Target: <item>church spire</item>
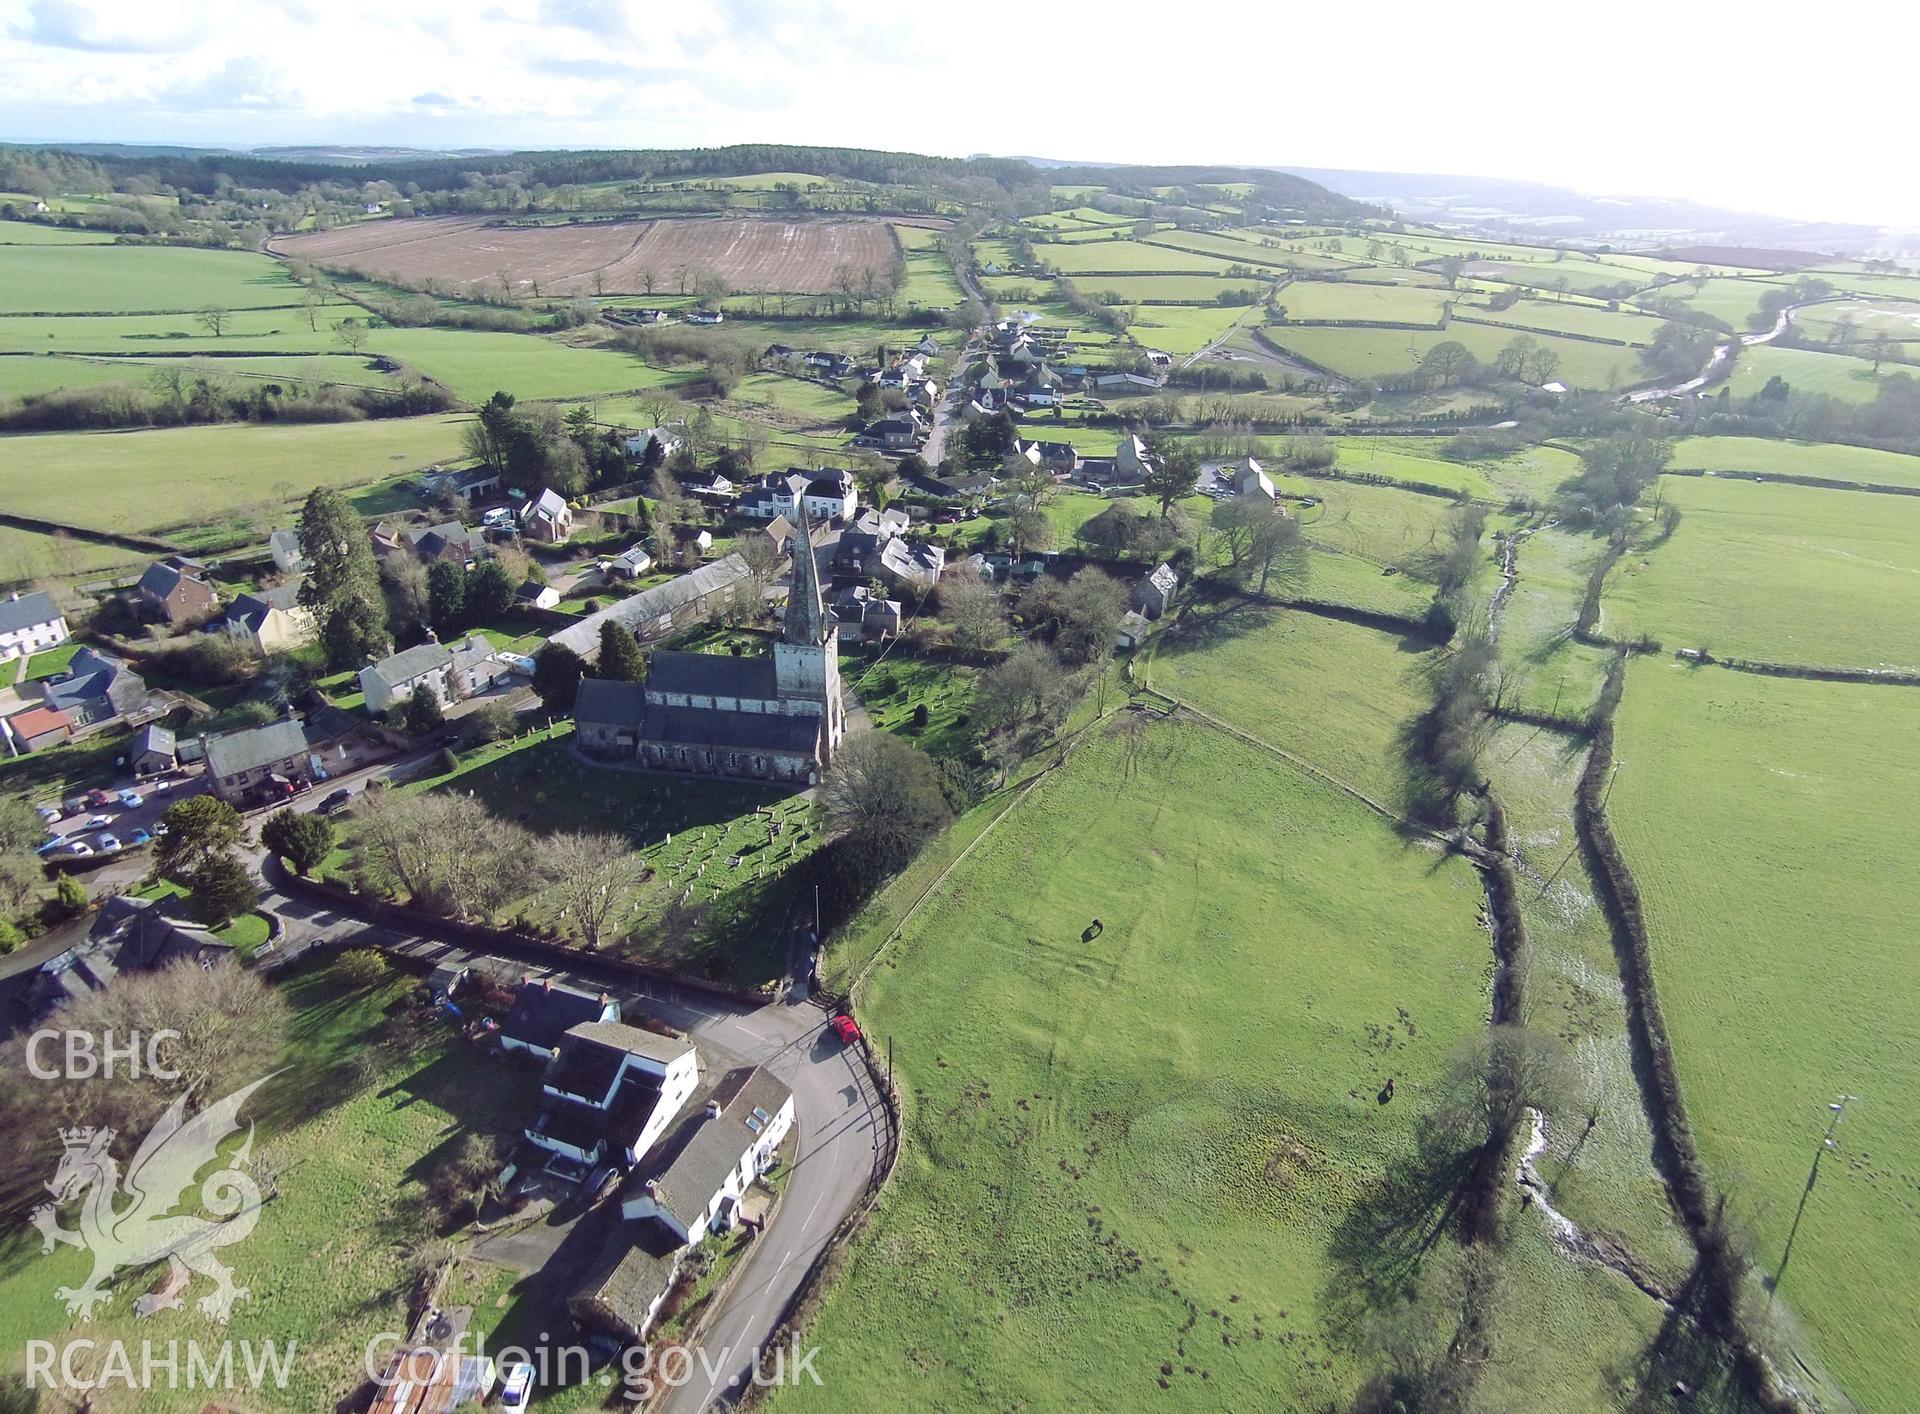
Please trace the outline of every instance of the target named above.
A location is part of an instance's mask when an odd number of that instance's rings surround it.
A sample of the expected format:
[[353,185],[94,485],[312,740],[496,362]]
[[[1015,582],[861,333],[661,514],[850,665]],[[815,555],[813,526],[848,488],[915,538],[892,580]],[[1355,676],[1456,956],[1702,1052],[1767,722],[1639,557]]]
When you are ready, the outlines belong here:
[[826,642],[829,630],[818,577],[818,570],[803,493],[797,500],[798,528],[794,537],[792,582],[784,622],[784,638],[790,644],[818,646]]

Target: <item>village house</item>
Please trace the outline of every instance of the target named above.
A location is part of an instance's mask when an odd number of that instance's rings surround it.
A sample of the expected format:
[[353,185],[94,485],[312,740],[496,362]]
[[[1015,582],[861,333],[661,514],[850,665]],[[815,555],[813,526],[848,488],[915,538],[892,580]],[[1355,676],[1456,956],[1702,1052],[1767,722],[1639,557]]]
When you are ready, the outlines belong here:
[[304,574],[310,567],[309,561],[302,550],[297,532],[292,530],[280,529],[271,532],[268,538],[269,552],[276,569],[280,574],[291,575]]
[[16,591],[0,604],[0,662],[26,657],[56,647],[69,639],[70,633],[64,614],[44,591],[22,594]]
[[869,424],[853,441],[856,446],[891,451],[911,451],[917,449],[925,439],[926,430],[917,412],[909,410],[902,414],[877,420]]
[[1162,563],[1132,586],[1131,597],[1132,607],[1149,620],[1158,620],[1171,605],[1178,588],[1178,576],[1169,564]]
[[290,650],[313,640],[319,631],[312,611],[299,603],[299,584],[287,583],[276,587],[242,595],[229,607],[222,625],[227,633],[263,654]]
[[723,1077],[708,1100],[680,1124],[653,1156],[636,1167],[621,1190],[618,1224],[610,1241],[604,1243],[569,1300],[569,1310],[584,1327],[607,1331],[628,1342],[643,1340],[679,1272],[684,1255],[710,1232],[730,1229],[747,1187],[771,1165],[775,1152],[793,1125],[794,1103],[790,1089],[758,1066],[733,1069]]
[[579,1175],[606,1162],[628,1168],[642,1159],[697,1087],[699,1075],[695,1050],[687,1040],[668,1037],[619,1022],[594,1019],[573,1024],[560,1037],[545,1073],[538,1111],[524,1131],[530,1142],[579,1168]]
[[625,451],[628,459],[637,463],[647,458],[649,446],[658,444],[660,460],[665,460],[685,445],[685,437],[682,429],[676,425],[662,425],[628,436],[625,440]]
[[548,487],[526,505],[522,513],[522,530],[529,538],[546,543],[560,543],[571,537],[574,527],[574,513],[561,496]]
[[418,686],[426,685],[443,705],[454,700],[447,681],[452,665],[452,651],[438,642],[429,641],[392,654],[360,670],[358,678],[368,712],[378,714],[406,704]]
[[930,541],[914,541],[895,535],[878,535],[849,530],[841,536],[833,559],[833,572],[836,583],[877,579],[897,591],[910,591],[918,598],[937,584],[944,569],[945,549]]
[[687,312],[685,318],[689,324],[707,326],[720,325],[724,319],[724,314],[716,310],[697,309]]
[[1269,501],[1277,499],[1277,488],[1258,461],[1250,455],[1239,461],[1222,467],[1220,474],[1227,481],[1237,496],[1259,496]]
[[83,647],[72,657],[63,673],[41,684],[44,706],[63,714],[75,732],[136,714],[148,707],[149,695],[145,682],[119,658],[93,647]]
[[592,661],[599,654],[601,625],[611,620],[630,630],[644,645],[705,622],[721,612],[750,606],[755,601],[752,574],[742,557],[732,553],[671,580],[621,600],[553,634],[548,641],[559,644]]
[[205,578],[205,567],[198,561],[179,555],[170,555],[149,565],[134,588],[136,603],[146,617],[175,626],[197,624],[212,616],[219,608],[218,594]]
[[770,657],[741,657],[685,652],[654,652],[644,684],[595,679],[583,681],[575,705],[576,739],[582,751],[668,770],[814,785],[830,764],[846,729],[833,625],[822,600],[815,556],[806,549],[808,524],[803,514],[783,632]]
[[786,472],[770,474],[741,497],[735,508],[737,514],[747,518],[771,521],[777,517],[796,519],[803,505],[809,519],[822,523],[852,520],[858,505],[858,489],[850,473],[840,468],[824,468],[814,471],[790,467]]
[[620,1004],[606,993],[595,994],[555,983],[551,978],[537,979],[525,977],[516,995],[514,1003],[500,1028],[500,1042],[504,1051],[523,1051],[545,1059],[553,1057],[570,1028],[588,1022],[618,1023],[621,1018]]
[[290,717],[280,721],[202,739],[208,787],[216,797],[238,809],[287,798],[321,776],[314,763],[305,730],[299,719]]
[[11,754],[26,754],[60,745],[70,739],[72,730],[66,714],[41,705],[20,712],[4,720],[7,751]]
[[831,606],[840,642],[851,644],[880,642],[898,635],[903,623],[903,607],[900,601],[876,595],[866,585],[852,585],[841,589],[834,595]]
[[186,898],[152,901],[112,894],[102,901],[84,938],[62,947],[51,934],[0,959],[0,1037],[28,1029],[57,1009],[88,994],[106,989],[123,974],[150,972],[182,963],[211,968],[233,958],[231,945],[215,938],[209,928],[190,917]]

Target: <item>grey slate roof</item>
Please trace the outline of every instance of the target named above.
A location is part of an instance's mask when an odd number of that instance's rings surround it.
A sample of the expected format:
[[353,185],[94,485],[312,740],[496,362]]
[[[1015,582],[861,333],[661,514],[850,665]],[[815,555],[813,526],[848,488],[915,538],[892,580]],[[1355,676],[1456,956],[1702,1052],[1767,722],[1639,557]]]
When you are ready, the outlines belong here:
[[707,594],[724,590],[748,580],[752,576],[744,560],[737,554],[730,554],[672,580],[615,603],[552,635],[548,641],[558,643],[587,658],[598,655],[601,625],[610,620],[630,629],[639,623],[668,613]]
[[444,645],[432,641],[398,652],[372,665],[372,671],[390,687],[396,687],[432,671],[450,666],[453,659],[452,652]]
[[255,769],[307,753],[309,746],[304,728],[298,720],[292,718],[206,739],[205,746],[208,773],[216,777],[224,777]]
[[173,757],[176,753],[176,740],[174,732],[170,728],[154,723],[142,727],[133,738],[131,749],[134,756],[152,753]]
[[784,714],[667,707],[649,704],[638,731],[643,740],[689,746],[768,751],[802,755],[811,754],[818,744],[820,724],[819,718]]
[[586,678],[581,681],[573,710],[576,722],[612,726],[637,727],[645,711],[645,689],[642,684],[608,679]]
[[671,1037],[620,1022],[594,1020],[580,1023],[568,1029],[566,1036],[586,1045],[612,1051],[618,1054],[634,1055],[666,1064],[693,1050],[692,1044],[683,1038]]
[[652,654],[649,661],[648,686],[654,691],[764,699],[772,699],[777,693],[772,657],[763,654],[737,658],[727,655],[672,651],[660,651]]
[[266,590],[242,595],[229,607],[226,618],[229,623],[241,623],[256,633],[272,611],[289,612],[299,607],[299,583],[288,583]]
[[0,633],[12,632],[57,620],[63,616],[50,596],[42,591],[0,601]]
[[689,1229],[699,1220],[726,1178],[757,1139],[763,1126],[749,1123],[756,1108],[771,1117],[788,1103],[792,1091],[768,1072],[757,1066],[730,1070],[710,1097],[722,1110],[717,1118],[702,1110],[683,1125],[670,1156],[652,1176],[657,1185],[656,1201]]
[[549,986],[543,981],[528,980],[523,982],[502,1028],[502,1035],[544,1049],[555,1049],[570,1028],[582,1022],[598,1020],[605,1005],[598,995],[557,984]]

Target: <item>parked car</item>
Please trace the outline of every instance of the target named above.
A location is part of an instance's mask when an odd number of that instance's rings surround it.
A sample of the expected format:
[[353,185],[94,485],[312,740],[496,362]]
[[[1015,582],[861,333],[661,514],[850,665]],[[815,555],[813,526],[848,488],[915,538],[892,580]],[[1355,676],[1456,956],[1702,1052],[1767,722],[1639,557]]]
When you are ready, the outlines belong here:
[[861,1032],[856,1022],[850,1015],[840,1014],[833,1017],[830,1024],[832,1031],[843,1043],[851,1045],[861,1040]]
[[61,813],[57,808],[50,806],[37,807],[37,813],[43,822],[50,825],[61,818]]
[[111,792],[96,788],[87,792],[84,797],[85,806],[97,809],[111,803],[115,798]]
[[122,848],[121,841],[113,833],[102,833],[97,837],[99,850],[103,853],[116,852]]
[[116,817],[105,813],[97,813],[90,816],[85,823],[86,829],[100,829],[111,825]]
[[69,855],[77,857],[91,857],[95,852],[92,846],[83,841],[71,841],[67,851]]
[[118,798],[122,805],[128,808],[137,808],[144,804],[144,797],[136,790],[129,788],[121,790],[118,794]]
[[146,828],[135,828],[131,833],[128,840],[129,846],[141,846],[152,843],[153,837]]
[[86,807],[85,797],[71,797],[63,800],[60,807],[63,815],[69,816],[81,813]]
[[353,793],[350,789],[342,788],[332,792],[322,799],[317,808],[320,813],[333,814],[346,807],[351,802]]
[[515,1363],[507,1366],[503,1376],[500,1395],[502,1408],[519,1409],[527,1407],[534,1373],[533,1366],[525,1363]]
[[54,835],[35,850],[38,855],[49,855],[65,849],[69,846],[69,841],[65,835]]

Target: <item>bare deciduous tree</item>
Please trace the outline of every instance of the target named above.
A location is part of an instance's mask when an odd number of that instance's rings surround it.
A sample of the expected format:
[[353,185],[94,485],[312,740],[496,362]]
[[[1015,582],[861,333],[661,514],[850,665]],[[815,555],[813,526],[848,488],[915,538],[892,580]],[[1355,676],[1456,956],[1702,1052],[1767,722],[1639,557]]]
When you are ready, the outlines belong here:
[[569,930],[577,930],[589,948],[599,949],[606,926],[624,913],[645,870],[627,838],[610,832],[561,834],[548,840],[542,852],[545,876],[553,880],[547,894],[559,904]]

